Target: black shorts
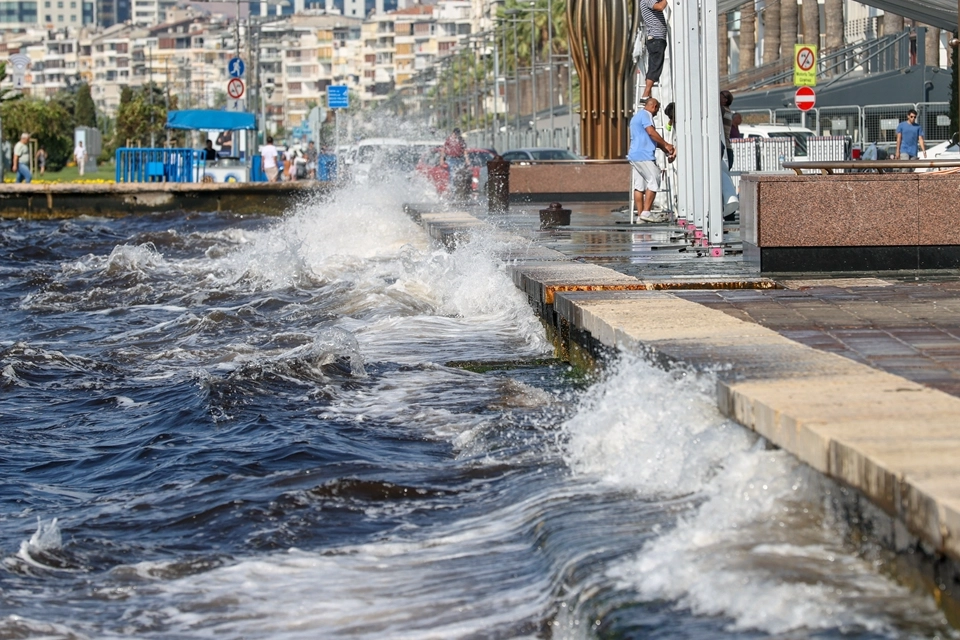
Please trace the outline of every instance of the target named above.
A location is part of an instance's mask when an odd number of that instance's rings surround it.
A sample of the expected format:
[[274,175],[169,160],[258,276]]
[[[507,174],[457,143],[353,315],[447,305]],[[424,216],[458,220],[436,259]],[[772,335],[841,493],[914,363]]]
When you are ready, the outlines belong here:
[[646,40],[646,49],[648,53],[646,79],[655,82],[659,81],[662,72],[667,44],[666,40],[658,38],[651,38]]

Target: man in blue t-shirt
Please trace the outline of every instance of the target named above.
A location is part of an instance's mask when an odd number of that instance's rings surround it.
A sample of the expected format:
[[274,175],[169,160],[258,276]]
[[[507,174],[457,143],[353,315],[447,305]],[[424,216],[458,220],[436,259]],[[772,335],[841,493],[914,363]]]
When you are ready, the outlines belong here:
[[676,158],[676,151],[674,146],[666,142],[657,131],[652,118],[659,112],[660,106],[657,98],[649,98],[642,109],[635,114],[630,122],[630,146],[627,157],[632,166],[632,177],[634,200],[642,222],[659,222],[663,220],[653,216],[650,211],[659,188],[661,172],[655,161],[656,148],[662,149],[668,156],[670,163]]
[[918,114],[916,110],[912,109],[908,112],[907,121],[899,123],[896,130],[896,153],[895,158],[900,159],[917,159],[920,151],[925,154],[925,146],[923,128],[916,122]]

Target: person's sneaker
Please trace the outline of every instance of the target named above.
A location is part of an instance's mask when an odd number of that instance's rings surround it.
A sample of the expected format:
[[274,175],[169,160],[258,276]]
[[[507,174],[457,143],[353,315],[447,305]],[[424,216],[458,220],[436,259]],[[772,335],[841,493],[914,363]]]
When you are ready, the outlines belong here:
[[660,222],[659,218],[659,214],[655,214],[651,212],[642,212],[639,217],[640,221],[648,223],[653,223]]

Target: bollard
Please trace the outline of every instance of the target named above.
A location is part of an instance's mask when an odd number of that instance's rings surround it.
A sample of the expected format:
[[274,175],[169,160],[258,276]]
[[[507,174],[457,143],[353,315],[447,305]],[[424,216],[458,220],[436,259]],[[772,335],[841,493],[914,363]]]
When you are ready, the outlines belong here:
[[472,193],[472,179],[473,177],[471,165],[465,164],[460,170],[455,173],[453,183],[454,190],[453,197],[454,201],[460,203],[464,203],[468,201]]
[[488,174],[487,188],[488,206],[488,211],[492,213],[506,213],[509,208],[509,185],[510,163],[502,158],[499,154],[495,154],[493,159],[487,162]]
[[546,208],[539,211],[540,220],[541,224],[541,228],[549,228],[559,226],[565,226],[570,224],[571,218],[571,209],[564,209],[561,203],[553,202]]

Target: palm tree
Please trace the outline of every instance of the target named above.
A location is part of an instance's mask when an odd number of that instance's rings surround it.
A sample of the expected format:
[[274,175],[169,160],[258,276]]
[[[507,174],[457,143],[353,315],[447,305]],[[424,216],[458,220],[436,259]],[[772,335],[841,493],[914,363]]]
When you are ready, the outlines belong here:
[[803,35],[804,44],[820,45],[820,24],[819,3],[815,0],[803,0],[802,5]]
[[785,57],[789,56],[792,60],[794,53],[794,48],[797,42],[798,26],[798,5],[796,0],[781,0],[781,25],[780,32],[781,48]]
[[[781,31],[781,0],[773,0],[771,3],[769,0],[764,9],[764,15],[763,64],[765,65],[773,63],[780,59]],[[788,58],[793,54],[791,51],[790,55],[783,56]]]
[[844,27],[843,0],[825,0],[824,5],[824,9],[826,40],[825,45],[828,50],[840,49],[844,43]]
[[746,71],[755,68],[756,30],[756,9],[754,4],[754,0],[750,0],[740,7],[741,16],[740,23],[740,62],[739,71]]
[[940,67],[940,29],[929,25],[925,25],[927,30],[925,41],[925,56],[927,65]]
[[718,20],[718,52],[719,74],[721,78],[729,75],[728,52],[729,35],[728,20],[726,13],[720,13]]

